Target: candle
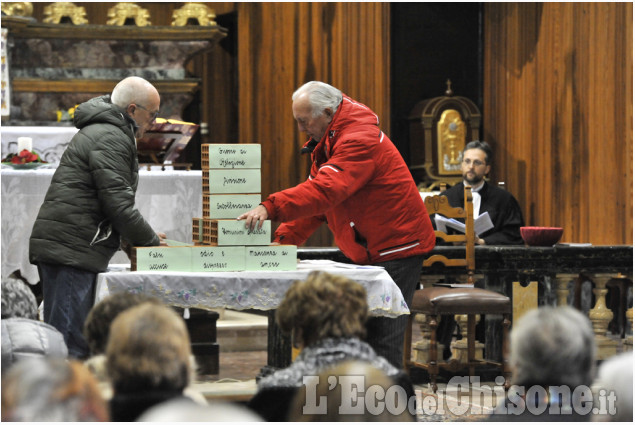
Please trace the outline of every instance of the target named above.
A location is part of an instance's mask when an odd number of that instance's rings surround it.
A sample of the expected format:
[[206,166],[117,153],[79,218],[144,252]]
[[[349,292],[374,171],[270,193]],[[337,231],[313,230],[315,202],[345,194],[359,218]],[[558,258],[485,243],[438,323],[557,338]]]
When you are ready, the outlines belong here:
[[28,137],[18,137],[17,141],[18,147],[18,153],[21,152],[25,149],[29,151],[29,152],[32,151],[32,138]]

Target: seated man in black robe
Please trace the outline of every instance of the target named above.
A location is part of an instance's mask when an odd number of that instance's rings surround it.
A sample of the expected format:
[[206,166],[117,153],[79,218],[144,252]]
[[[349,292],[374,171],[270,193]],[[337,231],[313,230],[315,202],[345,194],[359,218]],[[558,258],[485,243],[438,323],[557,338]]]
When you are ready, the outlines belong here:
[[[488,143],[483,141],[471,141],[464,147],[461,166],[463,181],[440,194],[447,196],[449,203],[452,207],[464,207],[464,189],[466,185],[471,186],[473,198],[473,213],[475,220],[481,214],[487,212],[494,227],[478,235],[475,242],[480,245],[520,245],[524,243],[520,233],[520,227],[524,226],[524,222],[521,209],[516,199],[508,192],[485,181],[484,178],[491,170],[492,151]],[[437,330],[437,340],[444,345],[443,356],[445,360],[451,356],[450,346],[456,325],[454,318],[450,316],[443,316]],[[484,333],[483,324],[479,324],[476,330],[478,338],[482,338]]]
[[480,245],[522,245],[523,241],[520,232],[520,227],[524,226],[524,222],[521,209],[516,199],[508,192],[485,181],[484,177],[490,172],[491,166],[492,152],[488,142],[472,141],[465,146],[461,166],[463,182],[456,185],[440,194],[447,196],[450,205],[454,207],[464,207],[464,187],[469,184],[472,188],[475,219],[487,211],[494,227],[478,236],[476,243]]

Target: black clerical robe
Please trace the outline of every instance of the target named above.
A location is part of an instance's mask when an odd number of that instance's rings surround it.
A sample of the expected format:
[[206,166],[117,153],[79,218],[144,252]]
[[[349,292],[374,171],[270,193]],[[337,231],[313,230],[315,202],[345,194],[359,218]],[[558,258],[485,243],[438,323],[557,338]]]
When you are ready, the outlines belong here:
[[[479,215],[487,211],[495,227],[480,235],[487,245],[520,245],[524,244],[523,240],[520,234],[520,227],[524,226],[524,222],[521,209],[517,201],[509,192],[485,182],[483,186],[479,191],[481,198],[480,211],[474,213],[475,218]],[[450,205],[454,207],[464,207],[464,185],[462,182],[456,185],[440,194],[447,196]]]

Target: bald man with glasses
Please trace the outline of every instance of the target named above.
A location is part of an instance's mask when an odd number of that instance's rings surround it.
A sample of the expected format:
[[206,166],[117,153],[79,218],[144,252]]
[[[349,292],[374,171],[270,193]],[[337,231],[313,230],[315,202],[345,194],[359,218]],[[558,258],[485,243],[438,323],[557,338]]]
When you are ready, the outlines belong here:
[[110,260],[120,247],[165,245],[165,234],[154,231],[135,206],[135,195],[139,179],[136,143],[152,125],[159,111],[160,97],[155,87],[143,78],[133,76],[120,81],[110,94],[88,100],[77,107],[74,117],[74,124],[79,130],[67,147],[56,170],[34,225],[29,244],[30,263],[36,264],[43,289],[44,321],[62,332],[71,358],[84,359],[89,355],[89,349],[82,332],[85,319],[93,305],[97,274],[106,270]]
[[478,236],[476,243],[480,245],[520,245],[524,243],[520,234],[520,227],[524,226],[524,222],[521,209],[516,199],[508,192],[494,185],[490,185],[484,178],[489,174],[491,168],[492,152],[488,143],[483,141],[472,141],[465,146],[461,166],[463,182],[456,185],[440,194],[447,196],[451,207],[464,207],[464,188],[467,184],[472,187],[474,214],[475,218],[484,213],[488,212],[494,227],[486,232]]

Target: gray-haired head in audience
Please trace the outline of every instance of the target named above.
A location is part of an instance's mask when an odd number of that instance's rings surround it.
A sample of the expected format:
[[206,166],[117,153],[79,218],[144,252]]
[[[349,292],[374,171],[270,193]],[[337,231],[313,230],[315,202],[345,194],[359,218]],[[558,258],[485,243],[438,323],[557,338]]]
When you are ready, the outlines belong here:
[[21,280],[13,278],[7,278],[2,280],[1,285],[1,319],[20,317],[34,320],[38,320],[38,308],[35,296],[29,287]]
[[559,307],[546,306],[530,311],[523,316],[515,323],[511,333],[511,349],[510,362],[513,369],[513,384],[525,386],[539,385],[543,386],[554,385],[565,385],[571,388],[581,385],[590,386],[593,380],[596,345],[590,319],[579,311],[567,306]]
[[24,360],[15,364],[2,378],[2,421],[37,422],[41,421],[52,422],[92,422],[109,420],[107,406],[100,393],[95,379],[84,365],[75,360],[67,361],[63,359],[38,357]]
[[614,411],[609,410],[611,406],[607,405],[607,409],[594,417],[594,421],[619,422],[633,423],[633,351],[628,351],[605,360],[599,367],[598,376],[594,388],[596,395],[607,397],[614,397]]

